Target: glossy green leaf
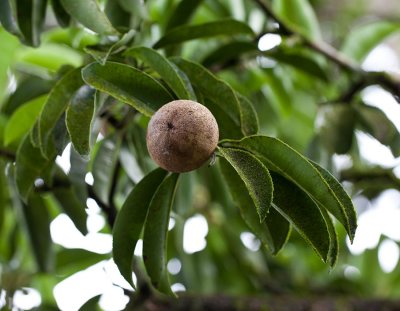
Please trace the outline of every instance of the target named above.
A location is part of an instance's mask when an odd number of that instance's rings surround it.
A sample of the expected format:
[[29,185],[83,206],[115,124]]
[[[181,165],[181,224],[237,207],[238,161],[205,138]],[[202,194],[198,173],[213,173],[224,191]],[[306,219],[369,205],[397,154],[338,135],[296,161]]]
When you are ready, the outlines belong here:
[[212,51],[203,59],[202,64],[207,67],[211,67],[213,65],[217,66],[222,63],[230,61],[240,57],[241,55],[249,52],[253,52],[257,53],[259,52],[257,44],[252,41],[247,40],[247,41],[241,40],[243,41],[237,41],[229,42],[225,44],[220,46],[216,49]]
[[0,21],[2,26],[6,31],[19,37],[21,37],[20,31],[16,20],[16,15],[11,5],[10,0],[6,0],[4,1],[0,1]]
[[173,100],[173,98],[165,88],[158,82],[146,73],[142,72],[135,68],[122,64],[111,62],[107,62],[104,66],[97,63],[90,64],[83,69],[82,73],[84,81],[95,88],[112,96],[119,100],[132,106],[140,112],[148,116],[150,116],[163,105]]
[[76,68],[63,76],[56,84],[51,91],[41,113],[39,121],[39,133],[40,147],[44,155],[48,153],[48,144],[49,138],[58,121],[65,111],[74,93],[83,85],[83,81],[81,77],[81,68]]
[[174,10],[168,19],[166,29],[167,31],[187,23],[191,18],[194,13],[200,4],[201,4],[202,0],[181,0],[176,6]]
[[228,161],[224,159],[220,159],[219,164],[230,193],[234,201],[237,205],[240,211],[241,216],[246,224],[262,243],[267,248],[273,253],[275,254],[282,248],[286,241],[290,232],[290,224],[283,217],[279,217],[272,209],[265,222],[260,223],[260,219],[255,207],[253,200],[250,196],[245,184],[243,181]]
[[104,10],[107,17],[112,25],[117,29],[128,29],[130,25],[130,21],[131,17],[129,13],[125,10],[123,8],[119,3],[119,1],[107,1],[106,3],[105,10]]
[[159,186],[165,177],[167,172],[161,169],[156,169],[143,178],[133,189],[128,196],[117,216],[113,230],[113,257],[116,264],[123,277],[133,286],[132,277],[132,261],[133,259],[135,246],[140,237],[146,218],[151,201]]
[[22,211],[27,231],[31,244],[33,253],[40,271],[45,272],[51,271],[54,264],[54,252],[52,246],[53,245],[50,233],[50,224],[51,220],[49,212],[43,199],[37,194],[31,194],[26,204],[22,204]]
[[179,174],[171,174],[163,181],[157,190],[150,204],[143,234],[143,258],[146,269],[147,272],[153,285],[162,292],[170,295],[174,295],[170,287],[167,266],[167,249],[168,227],[170,215],[176,189]]
[[133,146],[130,145],[132,144],[124,144],[121,148],[119,156],[120,162],[126,173],[129,177],[135,184],[139,182],[143,177],[143,172],[136,158],[136,154],[133,154],[132,150]]
[[73,273],[78,270],[83,270],[103,260],[109,260],[109,254],[100,254],[91,252],[85,249],[72,249],[62,248],[57,252],[56,257],[55,264],[56,272],[63,275],[68,275]]
[[238,149],[224,148],[218,148],[224,158],[228,161],[239,175],[245,184],[250,196],[252,199],[255,206],[261,222],[265,220],[272,202],[273,194],[273,185],[271,177],[267,169],[259,160],[249,153]]
[[59,187],[52,191],[54,195],[60,205],[62,209],[71,219],[76,227],[84,236],[88,233],[86,224],[87,220],[86,206],[80,201],[75,193],[74,189],[71,187],[61,188],[63,187]]
[[[180,58],[174,58],[171,60],[179,66],[189,78],[192,84],[203,94],[212,99],[212,103],[214,103],[228,115],[232,122],[234,122],[240,128],[241,121],[240,106],[238,98],[232,88],[222,80],[216,77],[204,67],[199,64]],[[225,120],[220,120],[216,117],[218,124],[223,123]],[[211,111],[210,107],[208,107]]]
[[353,240],[356,227],[356,222],[354,208],[338,198],[328,183],[319,172],[306,158],[283,142],[275,138],[264,136],[251,136],[246,137],[239,141],[225,141],[222,145],[228,147],[233,147],[243,149],[252,153],[259,159],[271,170],[276,172],[295,184],[308,194],[312,199],[325,208],[337,218],[345,228],[351,240]]
[[17,20],[19,28],[23,36],[24,42],[29,45],[36,47],[40,45],[40,35],[45,16],[47,1],[45,0],[16,0],[16,4]]
[[67,13],[62,5],[60,0],[51,0],[51,5],[55,16],[58,23],[61,27],[68,27],[69,24],[71,19],[70,15]]
[[308,0],[277,0],[273,2],[273,9],[284,21],[307,37],[313,39],[317,39],[317,40],[321,38],[321,33],[316,15],[313,9]]
[[343,154],[347,153],[351,149],[353,140],[356,117],[354,108],[346,103],[337,103],[333,104],[320,105],[317,118],[318,121],[317,126],[322,145],[331,153]]
[[176,44],[191,40],[208,37],[220,36],[222,35],[229,36],[241,34],[246,34],[254,36],[252,29],[246,24],[242,22],[230,19],[226,19],[197,25],[188,25],[180,26],[169,31],[157,42],[153,45],[156,49],[167,46],[172,44]]
[[370,134],[380,142],[385,145],[389,146],[392,152],[396,157],[400,155],[400,134],[396,127],[393,123],[382,110],[376,107],[365,105],[358,105],[354,108],[356,108],[357,116],[357,120],[363,130]]
[[78,0],[60,0],[62,5],[67,12],[75,19],[83,25],[93,31],[100,34],[107,35],[115,35],[119,33],[112,27],[110,22],[106,16],[101,10],[96,0],[88,0],[84,1]]
[[192,87],[188,79],[183,72],[172,63],[163,56],[156,51],[150,48],[144,47],[135,47],[127,50],[123,55],[129,56],[133,56],[139,58],[157,72],[161,77],[180,99],[197,100],[195,95]]
[[33,126],[48,96],[44,95],[36,98],[28,102],[17,109],[13,114],[9,120],[6,126],[4,136],[4,144],[7,145],[22,138]]
[[294,184],[276,173],[271,173],[274,184],[274,200],[273,207],[277,209],[293,226],[314,249],[324,262],[328,261],[330,249],[330,237],[328,229],[324,219],[318,207],[312,199],[304,192]]
[[89,154],[91,146],[91,131],[94,114],[94,100],[95,90],[87,86],[82,86],[73,96],[66,112],[66,123],[72,144],[77,152],[82,156],[86,156]]
[[34,185],[35,180],[39,178],[47,167],[51,166],[56,155],[54,148],[53,148],[51,153],[48,154],[48,159],[44,158],[40,151],[40,149],[33,146],[29,135],[26,135],[22,141],[17,151],[16,160],[16,170],[15,174],[16,184],[18,191],[23,200],[26,201]]
[[93,189],[97,195],[103,203],[108,204],[110,199],[109,197],[112,186],[114,173],[117,165],[121,142],[121,138],[118,136],[112,136],[102,140],[94,157],[93,162],[92,169],[92,173],[94,178]]
[[400,31],[400,22],[382,21],[375,22],[363,25],[350,31],[343,44],[341,50],[344,54],[361,63],[373,48],[374,48],[386,38],[391,35],[399,31]]

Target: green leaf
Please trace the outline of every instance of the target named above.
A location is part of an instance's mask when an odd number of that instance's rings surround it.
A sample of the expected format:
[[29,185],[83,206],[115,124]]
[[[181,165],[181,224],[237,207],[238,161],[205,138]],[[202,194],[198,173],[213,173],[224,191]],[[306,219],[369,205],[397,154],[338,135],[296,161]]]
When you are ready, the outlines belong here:
[[208,37],[220,36],[221,35],[229,36],[241,34],[246,34],[254,36],[252,29],[246,24],[242,22],[230,19],[226,19],[197,25],[186,25],[182,26],[172,29],[163,36],[159,41],[154,44],[154,48],[156,49],[167,46],[172,44],[176,44],[191,40]]
[[3,28],[8,32],[17,36],[21,38],[21,34],[19,28],[17,24],[15,13],[13,9],[9,0],[5,0],[7,1],[0,1],[0,21]]
[[105,35],[117,35],[118,33],[112,26],[110,22],[106,16],[101,10],[96,0],[88,0],[84,1],[78,0],[60,0],[62,5],[67,12],[75,19],[83,25],[93,31],[100,34]]
[[358,105],[354,108],[356,109],[358,123],[360,124],[362,129],[371,135],[384,145],[389,146],[392,152],[396,156],[400,156],[400,135],[396,127],[393,123],[382,110],[376,107],[365,105]]
[[87,221],[87,214],[85,210],[86,206],[80,201],[74,191],[73,187],[64,188],[58,187],[52,191],[54,195],[60,205],[62,209],[71,219],[78,230],[84,235],[88,233],[86,223]]
[[163,181],[157,190],[150,204],[143,235],[143,259],[148,274],[153,285],[162,292],[170,295],[174,295],[171,290],[169,282],[167,266],[167,245],[168,227],[170,215],[176,189],[179,174],[171,174]]
[[378,21],[372,23],[366,24],[352,30],[348,35],[344,41],[341,51],[346,55],[355,60],[361,63],[369,53],[374,48],[386,38],[391,35],[400,30],[400,23],[396,22],[386,21]]
[[109,260],[109,254],[100,254],[91,252],[85,249],[70,249],[62,248],[57,252],[56,257],[55,267],[58,274],[65,275],[69,275],[75,273],[80,270],[83,270],[103,260]]
[[94,100],[95,90],[87,86],[82,86],[73,96],[66,112],[66,123],[72,144],[78,153],[83,156],[88,156],[90,152],[91,142],[90,143],[92,123],[94,116]]
[[21,139],[33,126],[46,100],[47,96],[45,95],[36,98],[28,102],[17,109],[13,114],[7,123],[5,130],[4,137],[4,143],[6,146],[17,140]]
[[143,172],[136,158],[136,154],[132,154],[132,148],[134,151],[134,147],[130,144],[126,143],[122,145],[120,152],[119,157],[121,164],[129,178],[136,184],[137,183],[143,178]]
[[222,142],[222,146],[227,147],[234,147],[246,150],[254,154],[269,169],[276,172],[295,184],[308,194],[312,199],[325,208],[337,218],[345,228],[351,240],[353,240],[356,227],[356,222],[354,208],[339,199],[328,183],[319,172],[306,158],[283,142],[275,138],[264,136],[250,136],[238,141],[229,140]]
[[303,72],[319,79],[326,82],[328,81],[328,77],[326,71],[326,69],[322,68],[320,64],[311,57],[313,56],[304,54],[302,52],[295,49],[291,49],[282,47],[278,47],[264,52],[262,54],[275,60],[279,63],[286,64]]
[[257,113],[252,103],[244,96],[238,93],[236,93],[237,99],[238,97],[239,104],[241,123],[242,130],[246,137],[247,136],[257,134],[259,129],[259,124],[258,120]]
[[337,198],[341,203],[345,210],[345,212],[348,216],[349,222],[349,226],[355,230],[357,226],[357,218],[356,211],[354,207],[351,199],[340,183],[330,172],[323,168],[318,164],[310,160],[309,161],[318,171],[325,180],[334,193]]
[[192,87],[188,79],[184,73],[172,63],[163,56],[156,51],[150,48],[144,47],[135,47],[127,50],[124,54],[126,56],[133,56],[139,58],[157,72],[166,83],[175,93],[179,99],[197,100],[195,95]]
[[252,41],[247,41],[241,40],[243,41],[237,41],[229,42],[225,44],[220,46],[214,50],[210,53],[203,59],[202,64],[207,67],[211,67],[213,65],[217,65],[237,58],[241,55],[250,52],[254,52],[259,53],[258,49],[257,44]]
[[226,148],[218,148],[224,158],[231,164],[245,184],[248,192],[254,203],[261,222],[265,220],[272,202],[273,194],[273,185],[271,177],[266,167],[256,158],[248,152],[236,149]]
[[104,65],[108,59],[110,55],[118,53],[125,49],[126,47],[132,40],[137,33],[133,28],[126,33],[122,37],[122,38],[113,44],[105,46],[100,44],[97,46],[89,46],[84,49],[88,54],[92,55],[94,59],[102,65]]
[[[192,84],[203,94],[213,100],[209,103],[215,103],[230,119],[238,127],[240,127],[241,121],[240,105],[237,96],[231,87],[222,80],[218,78],[201,65],[181,58],[174,58],[171,60],[179,66],[189,78]],[[217,124],[222,124],[226,120],[221,119],[216,115]],[[213,112],[213,109],[207,105],[207,102],[203,103]]]
[[28,235],[30,239],[33,253],[35,257],[38,266],[41,272],[47,272],[51,271],[54,263],[54,253],[52,247],[52,241],[50,233],[50,223],[51,221],[49,212],[43,199],[37,194],[32,194],[29,198],[26,204],[22,204],[22,211]]
[[308,0],[274,0],[273,3],[273,8],[276,13],[280,17],[289,25],[307,37],[311,39],[315,39],[317,40],[321,39],[321,34],[318,21],[314,11]]
[[36,47],[40,45],[40,35],[45,16],[47,1],[45,0],[16,0],[16,4],[17,20],[19,28],[23,36],[24,42],[29,45]]
[[233,168],[228,161],[222,158],[219,162],[221,171],[227,184],[230,193],[234,201],[237,205],[240,211],[241,216],[246,224],[262,243],[267,248],[273,253],[276,254],[282,248],[286,241],[290,232],[290,225],[284,218],[277,215],[277,212],[272,209],[267,217],[265,222],[260,223],[260,218],[255,208],[253,199],[251,198],[244,182]]
[[169,30],[177,27],[187,23],[191,18],[198,7],[201,4],[202,0],[181,0],[176,6],[174,10],[168,19],[166,30]]
[[61,3],[61,0],[51,0],[51,4],[54,14],[59,25],[64,28],[69,26],[71,18],[70,16],[65,10]]
[[92,173],[94,178],[93,189],[94,191],[103,203],[108,204],[110,192],[112,187],[113,179],[117,165],[121,142],[121,138],[115,135],[104,139],[99,143],[99,146],[93,160]]
[[119,3],[119,1],[107,1],[106,4],[105,9],[104,11],[112,25],[117,29],[128,29],[130,25],[131,17],[131,15],[125,10],[123,8]]
[[343,154],[347,153],[351,148],[353,140],[356,117],[354,108],[350,105],[346,103],[337,103],[333,104],[325,104],[320,106],[319,109],[317,119],[318,120],[317,127],[322,143],[328,151],[332,153]]
[[48,151],[48,144],[49,138],[58,121],[65,111],[74,93],[83,85],[83,81],[81,77],[81,68],[77,68],[67,73],[58,81],[49,94],[47,101],[42,110],[39,121],[39,133],[40,147],[44,155],[46,155]]
[[86,66],[82,71],[83,78],[86,83],[101,91],[111,95],[117,99],[130,105],[145,115],[150,116],[163,105],[173,100],[173,98],[165,88],[158,82],[150,76],[143,72],[135,68],[122,64],[111,62],[107,62],[104,66],[97,63],[92,63]]
[[133,287],[134,285],[132,279],[132,261],[136,244],[140,237],[146,218],[151,201],[157,189],[167,174],[167,172],[161,169],[156,169],[143,178],[133,189],[128,196],[123,205],[116,218],[113,230],[113,255],[114,261],[122,275]]
[[40,177],[43,177],[42,174],[45,169],[53,164],[53,161],[56,155],[54,148],[51,154],[48,154],[48,159],[44,158],[40,151],[40,149],[33,146],[29,135],[26,135],[24,139],[21,142],[19,147],[17,151],[16,160],[16,170],[15,174],[16,184],[18,191],[24,202],[26,202],[34,184],[35,180]]
[[273,207],[279,211],[314,249],[324,262],[327,262],[330,250],[330,237],[327,225],[318,207],[312,199],[303,191],[291,182],[277,174],[270,172],[274,183],[274,200]]

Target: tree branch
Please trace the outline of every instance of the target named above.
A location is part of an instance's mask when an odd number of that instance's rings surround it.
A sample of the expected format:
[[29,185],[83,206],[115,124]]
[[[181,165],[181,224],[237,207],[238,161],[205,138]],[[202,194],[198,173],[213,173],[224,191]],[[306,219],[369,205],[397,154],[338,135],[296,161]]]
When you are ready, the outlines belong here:
[[8,160],[15,161],[16,157],[16,155],[12,152],[6,149],[2,148],[0,148],[0,157],[2,157]]
[[264,13],[280,25],[281,34],[294,35],[301,39],[304,45],[317,52],[336,64],[343,69],[359,75],[362,78],[356,82],[350,89],[351,94],[348,94],[351,98],[359,91],[368,86],[376,84],[384,88],[393,94],[398,102],[400,102],[400,77],[394,76],[386,72],[372,72],[364,71],[361,66],[337,50],[332,46],[322,41],[316,41],[309,38],[286,23],[275,13],[270,5],[263,0],[253,0],[260,8]]

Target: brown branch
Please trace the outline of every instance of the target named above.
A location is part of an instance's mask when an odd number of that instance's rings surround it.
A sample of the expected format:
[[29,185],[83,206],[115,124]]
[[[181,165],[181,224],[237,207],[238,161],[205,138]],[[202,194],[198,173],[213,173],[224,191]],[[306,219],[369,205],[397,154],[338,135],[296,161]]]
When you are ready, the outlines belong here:
[[2,157],[6,159],[14,162],[16,158],[16,155],[12,152],[6,149],[2,148],[0,148],[0,157]]

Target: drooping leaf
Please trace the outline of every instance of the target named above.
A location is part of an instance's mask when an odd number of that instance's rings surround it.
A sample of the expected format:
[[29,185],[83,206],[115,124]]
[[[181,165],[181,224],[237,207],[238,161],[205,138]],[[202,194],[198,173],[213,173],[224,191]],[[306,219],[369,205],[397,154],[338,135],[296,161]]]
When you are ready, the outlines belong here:
[[133,286],[132,277],[132,261],[136,244],[140,237],[146,218],[151,201],[159,186],[165,177],[167,172],[161,169],[156,169],[143,178],[133,189],[125,201],[117,216],[113,230],[113,257],[116,264],[123,277]]
[[87,86],[82,86],[73,96],[66,112],[66,124],[71,140],[72,144],[77,152],[82,156],[86,156],[89,154],[91,145],[91,131],[94,114],[94,100],[95,90]]
[[54,263],[54,254],[52,246],[53,245],[50,233],[50,223],[51,221],[49,212],[43,199],[37,194],[31,194],[26,204],[22,204],[22,211],[28,235],[30,239],[33,253],[40,271],[45,272],[51,271]]
[[112,187],[113,179],[118,160],[118,156],[120,148],[121,142],[121,137],[116,135],[103,139],[99,144],[99,146],[93,160],[92,170],[93,178],[94,178],[93,189],[99,198],[102,202],[108,204],[110,192]]
[[61,27],[68,27],[71,19],[70,15],[67,13],[62,5],[60,0],[51,0],[51,5],[55,16],[58,23]]
[[80,67],[73,70],[65,74],[55,85],[49,95],[40,115],[39,124],[39,131],[40,147],[44,155],[48,153],[48,144],[49,138],[58,121],[65,111],[72,96],[83,84]]
[[400,22],[382,21],[375,22],[363,25],[350,31],[343,44],[341,51],[346,55],[350,57],[356,61],[361,63],[373,48],[375,47],[386,38],[396,32],[400,31]]
[[[239,101],[232,88],[222,80],[216,77],[204,67],[199,64],[180,58],[173,58],[172,61],[178,65],[178,67],[182,69],[189,78],[192,84],[203,94],[212,99],[212,103],[216,104],[238,127],[240,127],[241,121]],[[217,115],[216,117],[218,124],[222,123],[226,120],[219,120]],[[212,111],[211,107],[208,108]]]
[[271,177],[267,169],[259,160],[249,153],[238,149],[224,148],[219,148],[219,150],[224,157],[233,167],[245,184],[250,196],[252,199],[255,206],[261,222],[265,220],[272,202],[273,194],[273,185]]
[[274,200],[273,207],[279,211],[293,226],[312,247],[325,263],[327,262],[329,255],[331,245],[329,232],[324,218],[315,202],[303,191],[291,182],[276,173],[271,173],[274,184]]
[[146,73],[142,72],[135,68],[122,64],[111,62],[107,62],[104,66],[97,63],[91,63],[82,70],[82,75],[85,82],[97,89],[110,95],[121,101],[126,103],[132,106],[140,112],[148,116],[150,116],[163,105],[174,99],[165,88],[158,82]]
[[221,159],[219,162],[221,170],[227,184],[230,193],[234,201],[237,205],[240,211],[241,216],[246,224],[262,243],[267,248],[273,253],[276,254],[284,245],[290,232],[290,224],[282,217],[277,216],[271,209],[270,215],[268,215],[265,222],[260,223],[260,219],[255,207],[253,200],[250,196],[246,186],[243,181],[227,160]]
[[86,223],[87,221],[87,215],[85,210],[86,206],[80,201],[75,193],[74,188],[70,186],[71,187],[59,187],[53,190],[54,195],[60,205],[62,209],[71,219],[78,230],[84,235],[88,233]]
[[207,67],[209,67],[213,65],[217,65],[234,59],[240,57],[240,55],[250,52],[259,52],[257,44],[252,41],[247,40],[247,41],[241,40],[243,41],[237,41],[229,42],[219,47],[211,52],[203,59],[202,64]]
[[134,183],[138,183],[143,177],[143,172],[135,156],[135,154],[132,154],[132,150],[133,146],[130,144],[123,144],[120,151],[119,158],[122,166],[129,177]]
[[62,5],[67,12],[75,19],[83,25],[93,31],[100,34],[107,35],[117,35],[118,33],[112,26],[110,22],[104,13],[100,8],[96,0],[89,0],[85,1],[75,0],[60,0]]
[[119,1],[107,1],[104,11],[110,22],[116,29],[128,29],[130,25],[130,21],[131,17],[129,13],[120,5]]
[[396,127],[393,123],[382,110],[376,107],[365,105],[358,105],[354,108],[356,108],[357,118],[358,123],[360,124],[362,129],[371,135],[383,144],[389,146],[392,152],[396,156],[400,156],[400,134]]
[[69,275],[76,272],[78,270],[83,270],[103,260],[109,260],[109,254],[100,254],[89,251],[85,249],[72,249],[62,248],[57,252],[56,257],[55,264],[56,272],[63,275]]
[[167,249],[168,227],[170,215],[175,193],[179,174],[171,174],[163,181],[157,190],[150,204],[143,234],[143,258],[146,269],[147,272],[153,285],[162,292],[170,295],[174,295],[170,287],[167,266]]
[[7,123],[5,130],[4,137],[4,144],[8,145],[13,142],[16,141],[22,137],[31,129],[35,122],[38,115],[39,115],[42,108],[46,100],[47,96],[41,96],[28,102],[22,106],[17,109],[13,114]]
[[81,203],[86,204],[88,196],[88,192],[87,185],[85,181],[86,175],[88,170],[88,166],[89,160],[84,158],[77,153],[72,147],[70,153],[70,169],[68,173],[68,177],[71,184],[77,197]]
[[42,27],[44,20],[47,2],[46,0],[16,0],[15,3],[16,4],[17,20],[19,28],[23,36],[24,43],[35,47],[39,46],[40,42],[40,35]]
[[198,7],[201,4],[202,0],[181,0],[176,6],[174,10],[168,19],[167,25],[166,28],[167,31],[187,23],[190,19],[195,11]]
[[172,29],[168,32],[158,41],[154,44],[154,48],[156,49],[167,46],[172,44],[176,44],[191,40],[208,37],[220,36],[221,35],[229,36],[241,34],[246,34],[254,36],[252,29],[246,24],[242,22],[230,19],[226,19],[197,25],[186,25],[177,27]]
[[40,151],[40,149],[33,146],[29,135],[26,135],[24,139],[21,142],[19,147],[17,151],[16,160],[16,169],[15,173],[16,185],[19,193],[23,200],[26,202],[36,179],[42,176],[43,171],[49,166],[51,166],[56,154],[55,148],[52,148],[52,152],[48,154],[48,159],[44,158]]
[[238,93],[236,93],[237,98],[238,98],[240,114],[242,131],[245,135],[246,136],[254,135],[258,133],[259,129],[259,124],[257,114],[253,105],[246,97]]
[[16,20],[16,16],[15,12],[14,12],[9,0],[5,1],[1,1],[0,4],[0,21],[3,28],[8,32],[17,36],[21,38],[21,34]]
[[273,8],[276,13],[287,23],[301,33],[307,37],[313,39],[317,40],[321,38],[321,33],[316,15],[313,9],[308,0],[277,0],[273,2]]
[[317,125],[319,134],[321,139],[321,142],[329,152],[333,153],[342,154],[348,153],[352,145],[355,125],[355,111],[352,106],[345,103],[337,103],[331,104],[320,105],[317,118],[318,122]]
[[137,57],[147,64],[158,73],[161,77],[176,94],[179,99],[184,99],[197,100],[195,95],[192,87],[188,79],[183,72],[167,59],[163,56],[154,50],[146,47],[135,47],[127,50],[123,55]]
[[283,142],[275,138],[264,136],[258,136],[254,136],[246,137],[239,141],[226,140],[222,145],[228,147],[234,147],[247,150],[252,153],[259,159],[271,170],[276,172],[295,184],[308,194],[312,199],[332,213],[345,228],[351,240],[354,238],[356,220],[353,205],[349,206],[344,202],[340,201],[328,183],[319,172],[306,158]]

